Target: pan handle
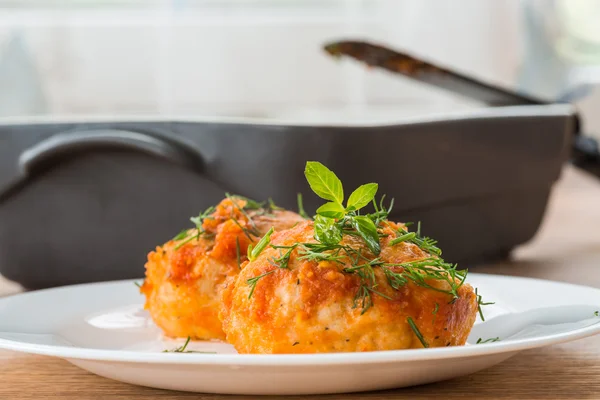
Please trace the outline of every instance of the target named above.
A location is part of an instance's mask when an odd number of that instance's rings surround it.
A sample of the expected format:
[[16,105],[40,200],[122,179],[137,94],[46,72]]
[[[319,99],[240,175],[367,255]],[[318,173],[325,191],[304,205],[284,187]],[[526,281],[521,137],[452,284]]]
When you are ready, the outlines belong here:
[[60,133],[40,142],[21,153],[18,161],[20,169],[24,175],[30,174],[48,164],[54,159],[79,152],[103,149],[117,149],[138,151],[184,167],[202,171],[203,161],[199,154],[183,145],[154,136],[143,133],[125,130],[109,129],[101,130],[88,130]]
[[576,166],[600,178],[600,150],[598,142],[594,137],[579,134],[574,136],[572,147],[573,147],[572,156],[572,163]]
[[600,178],[600,147],[597,139],[583,133],[583,126],[580,115],[578,112],[574,117],[574,123],[573,127],[574,135],[572,135],[571,144],[571,156],[570,160],[572,164],[579,168]]

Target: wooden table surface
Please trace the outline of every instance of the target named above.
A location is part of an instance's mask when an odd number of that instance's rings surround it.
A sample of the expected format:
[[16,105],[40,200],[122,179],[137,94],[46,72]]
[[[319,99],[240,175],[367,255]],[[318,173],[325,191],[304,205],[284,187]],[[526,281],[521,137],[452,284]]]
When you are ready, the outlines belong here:
[[[600,398],[600,336],[565,344],[524,352],[497,366],[473,375],[444,382],[405,389],[347,395],[304,396],[296,398],[361,399],[440,398],[450,399],[468,397],[482,399],[553,399]],[[533,241],[515,252],[512,261],[473,269],[480,272],[536,277],[600,287],[600,181],[569,167],[564,170],[562,178],[555,188],[545,220],[539,233]],[[236,399],[244,396],[225,396],[163,391],[124,384],[96,376],[79,369],[65,361],[48,357],[21,354],[0,350],[0,399],[14,400],[35,399],[146,399],[153,396],[166,400],[190,398],[199,399]],[[19,290],[0,281],[0,293]]]

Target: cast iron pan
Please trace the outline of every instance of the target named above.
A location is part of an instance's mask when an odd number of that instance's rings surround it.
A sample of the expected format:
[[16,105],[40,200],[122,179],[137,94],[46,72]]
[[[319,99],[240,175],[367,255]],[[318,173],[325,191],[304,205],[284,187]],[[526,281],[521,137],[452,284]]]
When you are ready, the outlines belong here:
[[280,206],[296,210],[296,194],[303,191],[307,212],[313,212],[322,201],[308,193],[303,171],[307,160],[321,161],[336,172],[348,188],[368,182],[379,182],[381,192],[396,200],[390,220],[422,222],[424,234],[438,239],[446,258],[467,267],[474,263],[506,257],[514,247],[531,239],[540,225],[551,189],[572,146],[574,161],[587,170],[598,164],[593,140],[573,133],[578,121],[572,106],[549,104],[493,87],[376,46],[355,42],[328,46],[331,54],[349,54],[438,86],[453,84],[451,90],[497,105],[530,105],[522,107],[490,107],[463,115],[440,116],[376,126],[314,125],[196,120],[55,121],[14,123],[0,123],[0,274],[31,289],[78,283],[142,277],[147,253],[190,224],[189,217],[218,202],[226,191],[261,200],[271,197]]

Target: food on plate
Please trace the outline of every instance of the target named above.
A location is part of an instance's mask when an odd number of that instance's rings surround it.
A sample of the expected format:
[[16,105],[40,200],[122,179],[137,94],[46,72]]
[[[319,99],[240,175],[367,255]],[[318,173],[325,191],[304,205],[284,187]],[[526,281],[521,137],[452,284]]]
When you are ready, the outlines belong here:
[[[362,185],[351,194],[345,204],[342,184],[335,174],[320,163],[309,162],[304,173],[314,193],[328,201],[318,209],[314,221],[306,220],[287,230],[282,230],[266,236],[249,253],[249,258],[238,275],[227,284],[223,292],[223,307],[220,315],[227,341],[241,353],[305,353],[366,351],[455,346],[464,344],[475,321],[481,299],[465,281],[466,272],[444,261],[435,241],[420,234],[420,227],[410,233],[406,225],[388,221],[389,208],[384,208],[383,200],[377,205],[374,200],[379,185],[372,183]],[[369,213],[363,210],[371,202],[375,209]]]
[[221,305],[221,291],[225,280],[238,274],[242,265],[246,259],[249,246],[257,244],[264,235],[271,235],[273,230],[277,231],[289,228],[305,220],[299,214],[276,207],[271,201],[266,205],[259,204],[251,200],[237,196],[228,196],[214,208],[210,208],[191,220],[196,227],[182,232],[173,239],[149,253],[146,265],[146,277],[140,291],[146,296],[145,306],[154,321],[167,336],[197,339],[224,339],[225,337],[218,315]]

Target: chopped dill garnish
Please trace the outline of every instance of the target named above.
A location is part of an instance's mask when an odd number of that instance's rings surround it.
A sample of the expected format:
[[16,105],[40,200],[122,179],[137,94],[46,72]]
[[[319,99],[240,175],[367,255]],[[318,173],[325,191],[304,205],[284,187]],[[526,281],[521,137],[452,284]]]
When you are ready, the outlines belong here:
[[302,193],[297,193],[297,200],[298,208],[298,212],[300,215],[302,217],[306,219],[311,219],[309,215],[306,212],[303,206],[303,198]]
[[[353,308],[362,307],[361,314],[362,315],[373,305],[372,292],[388,299],[389,297],[375,290],[377,286],[375,274],[373,267],[379,264],[379,259],[375,259],[369,262],[363,262],[362,264],[354,263],[352,267],[344,268],[344,272],[358,275],[360,278],[360,286],[353,300]],[[360,257],[356,255],[358,259]]]
[[187,237],[188,231],[189,230],[185,229],[180,232],[174,237],[171,239],[174,241],[178,241],[183,239]]
[[185,230],[179,233],[173,240],[179,240],[183,239],[187,237],[188,238],[179,243],[175,246],[175,250],[177,250],[194,239],[199,240],[200,236],[204,234],[203,224],[204,220],[212,218],[211,215],[215,210],[215,208],[211,206],[197,216],[195,217],[191,217],[190,220],[195,226],[196,230],[196,234],[188,236],[188,231]]
[[482,296],[478,294],[478,290],[479,289],[475,288],[475,293],[477,300],[478,310],[480,317],[482,321],[486,321],[485,320],[482,310],[482,306],[491,305],[496,303],[492,302],[483,302],[482,300]]
[[341,254],[341,250],[345,247],[337,244],[330,245],[321,243],[306,243],[302,245],[300,259],[303,260],[319,262],[320,261],[325,261],[336,262],[340,264],[344,264],[345,256]]
[[[245,206],[243,208],[246,210],[256,210],[260,209],[264,207],[264,202],[259,202],[244,196],[238,195],[234,195],[231,197],[236,197],[246,202]],[[226,196],[228,195],[227,193]]]
[[177,244],[174,249],[177,250],[186,244],[190,242],[195,239],[199,239],[199,235],[191,235],[186,239]]
[[[249,199],[244,198],[240,196],[234,196],[236,197],[243,200],[247,202],[245,206],[241,208],[236,200],[235,202],[235,198],[228,193],[224,194],[231,202],[234,207],[239,210],[241,214],[245,217],[250,225],[254,231],[257,231],[257,228],[254,222],[251,217],[250,217],[246,211],[246,209],[255,209],[253,208],[249,208],[248,205],[248,201]],[[260,204],[253,201],[252,202],[257,204]]]
[[195,353],[212,354],[216,354],[216,352],[207,352],[201,351],[187,350],[187,347],[192,337],[188,336],[185,343],[183,345],[172,350],[163,350],[163,353]]
[[363,282],[362,281],[356,294],[353,300],[353,308],[357,308],[359,305],[362,308],[361,313],[362,316],[372,305],[372,298],[370,289],[368,285]]
[[212,219],[211,214],[215,211],[215,207],[211,206],[197,216],[196,217],[192,217],[191,216],[190,221],[195,224],[196,228],[199,232],[204,233],[203,228],[203,223],[205,219]]
[[376,294],[386,299],[391,300],[390,297],[376,290],[377,285],[375,276],[374,267],[382,265],[382,261],[378,258],[371,260],[365,259],[364,263],[359,263],[359,260],[364,258],[360,253],[353,249],[355,258],[351,267],[343,269],[343,272],[357,274],[361,279],[359,289],[356,294],[353,301],[353,308],[357,308],[359,304],[362,308],[361,315],[365,313],[373,304],[372,298],[372,294]]
[[381,197],[379,205],[377,203],[374,197],[372,203],[375,212],[367,216],[372,219],[378,227],[383,221],[387,220],[387,219],[393,208],[394,204],[394,199],[392,198],[389,205],[387,209],[383,205],[386,196],[385,194]]
[[274,231],[272,226],[269,231],[260,240],[254,248],[252,244],[248,245],[247,256],[250,261],[254,261],[267,246],[270,242],[270,238]]
[[442,252],[436,245],[437,241],[428,237],[421,237],[420,232],[421,226],[420,221],[416,232],[409,232],[403,229],[398,229],[399,236],[391,241],[389,245],[394,245],[398,243],[406,241],[412,243],[416,245],[424,251],[432,255],[441,256]]
[[[289,260],[293,251],[300,244],[296,243],[296,244],[290,246],[272,245],[270,246],[275,249],[280,249],[280,255],[281,256],[277,258],[273,258],[270,260],[276,267],[284,269],[288,267]],[[285,249],[288,251],[283,252],[281,249]]]
[[231,219],[240,229],[251,242],[253,242],[256,240],[251,236],[259,236],[259,233],[254,231],[253,229],[249,229],[241,225],[237,219],[236,219],[232,214]]
[[496,338],[491,338],[483,340],[482,338],[478,338],[476,344],[482,344],[495,342],[500,341],[500,338],[498,337],[494,337]]
[[251,288],[248,298],[251,298],[253,294],[257,284],[260,279],[276,271],[277,270],[271,270],[261,275],[251,278],[247,279],[247,283]]
[[142,284],[138,283],[140,282],[134,281],[134,284],[139,288],[143,287],[142,286]]
[[435,303],[435,307],[432,313],[434,315],[436,315],[439,309],[439,304],[437,303]]
[[183,345],[172,350],[166,350],[162,351],[165,352],[182,353],[185,352],[188,345],[192,337],[188,336],[187,339]]
[[276,205],[272,199],[273,198],[268,198],[268,208],[273,211],[278,210],[283,210],[283,208]]
[[429,345],[419,330],[415,323],[411,317],[407,317],[407,321],[414,333],[425,349],[429,347]]
[[600,312],[599,311],[595,311],[594,314],[596,316],[600,316]]
[[[389,284],[395,289],[402,287],[410,280],[415,284],[422,287],[448,294],[454,299],[458,298],[458,290],[463,284],[466,277],[466,272],[456,269],[457,265],[450,264],[445,262],[441,259],[434,257],[397,264],[389,263],[382,264],[382,267]],[[438,280],[447,282],[450,288],[447,290],[432,286],[426,281],[430,279]],[[395,271],[400,268],[400,272]]]
[[412,233],[407,233],[402,235],[391,241],[390,240],[390,245],[392,245],[392,246],[402,242],[407,241],[413,240],[416,236],[416,233],[414,232],[410,232]]

